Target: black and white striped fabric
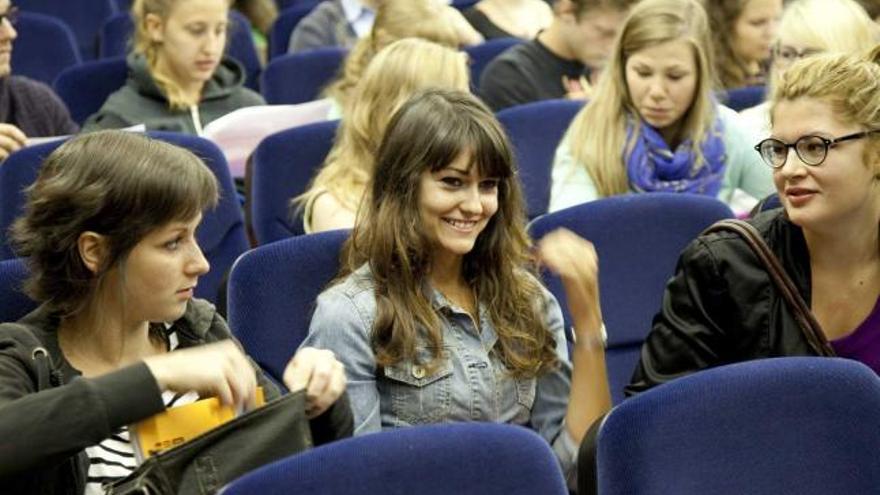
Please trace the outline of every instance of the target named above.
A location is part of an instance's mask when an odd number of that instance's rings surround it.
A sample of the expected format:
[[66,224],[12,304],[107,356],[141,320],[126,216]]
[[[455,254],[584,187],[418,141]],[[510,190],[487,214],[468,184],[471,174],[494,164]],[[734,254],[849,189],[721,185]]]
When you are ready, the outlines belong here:
[[[85,451],[89,459],[89,467],[85,495],[104,495],[103,485],[115,481],[128,475],[137,467],[137,462],[127,427],[123,427],[109,437],[94,446],[87,447]],[[197,392],[189,392],[182,394],[166,391],[161,394],[166,408],[188,404],[200,400]],[[178,345],[177,333],[173,332],[168,335],[170,351],[176,349]]]

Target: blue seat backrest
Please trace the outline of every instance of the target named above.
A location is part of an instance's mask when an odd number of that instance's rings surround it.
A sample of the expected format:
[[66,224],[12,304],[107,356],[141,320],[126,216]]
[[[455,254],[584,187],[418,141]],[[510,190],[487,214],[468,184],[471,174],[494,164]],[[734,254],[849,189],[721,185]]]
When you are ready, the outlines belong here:
[[339,70],[347,53],[347,49],[333,47],[331,48],[322,48],[299,53],[280,56],[270,61],[262,75],[261,88],[264,97],[269,104],[291,104],[302,103],[318,99],[323,88],[331,82]]
[[293,456],[252,472],[235,481],[223,492],[228,495],[299,493],[320,493],[324,495],[350,495],[353,482],[364,494],[475,495],[564,495],[568,493],[557,461],[546,440],[524,427],[491,423],[454,423],[394,429],[334,442]]
[[74,121],[82,125],[89,116],[97,112],[112,93],[124,86],[127,78],[128,70],[124,57],[118,57],[88,62],[63,70],[54,83],[54,88],[56,93],[64,102],[68,108]]
[[0,260],[0,323],[16,321],[32,310],[38,305],[23,292],[23,284],[29,272],[21,259]]
[[101,26],[105,20],[117,12],[116,0],[17,0],[14,2],[22,12],[33,12],[52,16],[63,20],[71,29],[76,37],[80,55],[83,60],[91,60],[96,58],[98,53],[98,39]]
[[249,355],[276,380],[281,380],[285,366],[307,334],[316,299],[338,271],[340,248],[349,235],[348,230],[337,230],[287,239],[258,247],[244,254],[235,264],[229,277],[228,304],[229,324]]
[[[193,136],[167,132],[154,132],[151,136],[188,149],[201,158],[217,177],[220,188],[221,199],[216,209],[205,212],[202,222],[197,232],[197,239],[211,266],[210,272],[202,276],[196,289],[196,296],[212,301],[216,300],[221,281],[237,257],[248,249],[243,218],[224,156],[217,146],[207,140]],[[0,227],[4,233],[0,247],[0,259],[7,259],[15,257],[6,234],[13,221],[22,213],[25,202],[23,190],[35,180],[43,160],[64,141],[60,140],[26,148],[11,155],[0,169]]]
[[[734,216],[728,206],[714,198],[689,194],[652,193],[615,196],[594,201],[545,215],[532,222],[530,232],[537,240],[556,228],[564,227],[594,243],[599,260],[601,306],[608,335],[607,361],[615,403],[622,400],[622,388],[629,380],[638,358],[638,349],[650,330],[653,317],[660,308],[667,281],[673,274],[681,251],[706,228],[717,220]],[[573,324],[559,277],[546,273],[544,281],[562,305],[567,328]]]
[[583,106],[583,102],[567,100],[546,100],[508,108],[498,112],[497,116],[509,136],[516,155],[521,183],[526,197],[528,218],[532,219],[547,212],[550,197],[551,173],[555,151],[572,120]]
[[751,361],[723,366],[688,375],[635,396],[612,410],[598,431],[598,492],[604,495],[705,494],[762,494],[795,493],[801,495],[875,493],[880,479],[880,465],[875,457],[880,438],[880,378],[867,367],[855,361],[836,358],[792,357]]
[[522,39],[510,37],[511,38],[497,38],[486,41],[480,44],[464,47],[463,51],[468,54],[470,66],[470,77],[471,87],[475,90],[479,87],[479,83],[481,75],[486,66],[497,56],[508,49],[523,42]]
[[260,143],[254,153],[251,189],[251,218],[257,242],[263,244],[303,233],[302,217],[290,203],[291,199],[305,192],[331,149],[339,121],[328,121],[293,128],[270,135]]
[[[246,86],[257,91],[261,69],[259,57],[251,33],[251,26],[246,17],[236,10],[229,10],[230,25],[227,42],[227,54],[241,63],[245,70],[246,76]],[[108,19],[101,27],[100,58],[117,57],[124,56],[129,52],[133,28],[132,18],[128,12],[121,12]]]
[[750,86],[728,90],[721,95],[721,102],[736,111],[740,111],[757,105],[763,102],[765,98],[766,88],[761,84],[756,86]]
[[30,12],[21,12],[15,26],[18,34],[14,42],[14,47],[12,53],[12,65],[14,74],[28,77],[42,82],[50,86],[61,71],[68,67],[77,66],[81,61],[78,46],[73,33],[64,22],[54,17]]
[[270,30],[269,37],[269,60],[273,59],[277,57],[288,53],[289,41],[293,31],[302,19],[310,13],[317,4],[309,2],[305,3],[300,2],[295,4],[281,12]]

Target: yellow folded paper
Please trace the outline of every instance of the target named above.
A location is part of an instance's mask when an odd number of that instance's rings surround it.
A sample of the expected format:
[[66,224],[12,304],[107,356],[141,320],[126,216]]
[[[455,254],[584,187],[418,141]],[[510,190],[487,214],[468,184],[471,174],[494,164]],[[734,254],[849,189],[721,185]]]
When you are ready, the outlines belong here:
[[[181,406],[170,408],[163,412],[130,426],[130,434],[137,459],[139,463],[153,455],[181,444],[197,436],[221,425],[235,418],[239,414],[231,407],[222,405],[219,399],[212,397]],[[257,387],[256,402],[257,407],[264,405],[265,401],[262,387]]]

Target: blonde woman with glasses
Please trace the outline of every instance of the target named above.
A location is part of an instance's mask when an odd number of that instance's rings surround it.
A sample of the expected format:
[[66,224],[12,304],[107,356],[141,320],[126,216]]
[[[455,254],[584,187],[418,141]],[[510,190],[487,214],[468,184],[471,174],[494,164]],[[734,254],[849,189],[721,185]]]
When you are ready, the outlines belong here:
[[779,260],[820,327],[817,341],[811,343],[762,264],[740,236],[727,232],[703,234],[683,251],[675,274],[668,284],[661,308],[641,352],[641,361],[626,392],[634,394],[692,372],[734,362],[779,356],[834,355],[859,361],[880,373],[880,131],[880,46],[867,54],[825,54],[796,62],[778,78],[770,98],[771,136],[755,146],[772,175],[783,207],[762,212],[749,221]]

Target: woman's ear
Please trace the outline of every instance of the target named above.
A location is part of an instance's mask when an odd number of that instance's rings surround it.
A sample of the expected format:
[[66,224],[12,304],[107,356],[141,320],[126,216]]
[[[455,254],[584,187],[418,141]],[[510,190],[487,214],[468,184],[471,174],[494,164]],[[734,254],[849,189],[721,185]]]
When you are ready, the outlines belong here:
[[163,42],[164,36],[164,23],[161,17],[153,13],[148,13],[144,19],[144,28],[149,37],[151,42],[158,44]]
[[570,0],[556,0],[553,4],[552,8],[555,16],[561,20],[566,22],[575,23],[577,19],[576,13],[577,9],[577,5]]
[[103,263],[107,249],[105,237],[94,232],[87,231],[80,234],[77,245],[80,257],[83,263],[92,274],[97,274]]

